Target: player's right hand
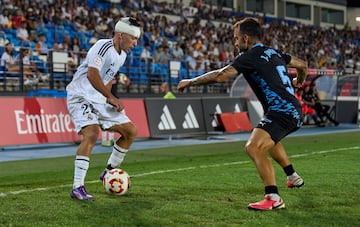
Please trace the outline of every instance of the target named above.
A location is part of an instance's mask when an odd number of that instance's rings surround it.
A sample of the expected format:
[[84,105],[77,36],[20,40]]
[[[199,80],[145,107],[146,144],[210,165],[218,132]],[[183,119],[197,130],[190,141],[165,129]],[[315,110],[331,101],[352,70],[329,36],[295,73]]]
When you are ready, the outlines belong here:
[[188,79],[183,79],[185,80],[181,80],[178,85],[177,88],[181,93],[185,88],[190,86],[190,80]]
[[124,107],[120,99],[114,98],[107,98],[107,103],[111,105],[119,112],[121,112],[124,108]]

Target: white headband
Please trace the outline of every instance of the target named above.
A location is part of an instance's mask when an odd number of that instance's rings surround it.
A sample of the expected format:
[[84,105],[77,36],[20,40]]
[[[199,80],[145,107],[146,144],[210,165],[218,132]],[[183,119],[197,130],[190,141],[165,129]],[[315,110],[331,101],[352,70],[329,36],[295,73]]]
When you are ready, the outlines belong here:
[[114,31],[116,32],[120,32],[128,34],[133,36],[137,38],[139,38],[141,33],[140,28],[137,26],[133,25],[130,18],[128,17],[124,17],[126,18],[123,18],[116,23]]

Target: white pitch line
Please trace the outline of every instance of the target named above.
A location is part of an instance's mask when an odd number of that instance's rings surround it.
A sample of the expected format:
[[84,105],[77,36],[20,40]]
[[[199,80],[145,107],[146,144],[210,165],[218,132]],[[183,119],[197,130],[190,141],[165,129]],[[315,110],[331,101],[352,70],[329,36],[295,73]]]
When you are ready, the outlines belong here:
[[[193,170],[198,168],[202,169],[203,168],[209,168],[225,166],[232,165],[238,165],[250,163],[250,161],[239,161],[237,162],[223,163],[219,164],[203,165],[196,167],[192,167],[173,169],[154,171],[143,173],[131,175],[131,177],[139,177],[153,175],[157,174],[161,174],[173,172],[177,172]],[[330,153],[352,150],[360,150],[360,146],[353,146],[355,147],[341,148],[312,152],[308,153],[298,154],[290,156],[288,157],[291,158],[296,158],[309,156],[314,155]],[[37,188],[25,190],[14,191],[10,192],[0,193],[0,197],[5,197],[10,195],[14,195],[32,192],[39,191],[44,191],[52,189],[68,187],[70,188],[73,184],[65,184],[67,185],[63,185],[41,188]],[[94,180],[92,181],[88,181],[85,183],[90,184],[95,183],[99,183],[99,180]]]

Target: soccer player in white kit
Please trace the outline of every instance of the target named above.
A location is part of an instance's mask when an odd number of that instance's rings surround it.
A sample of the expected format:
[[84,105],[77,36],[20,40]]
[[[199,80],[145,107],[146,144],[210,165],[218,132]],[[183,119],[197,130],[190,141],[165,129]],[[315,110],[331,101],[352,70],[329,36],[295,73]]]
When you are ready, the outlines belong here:
[[114,29],[114,34],[112,39],[100,39],[91,47],[87,54],[86,59],[78,68],[72,80],[66,88],[67,94],[67,106],[77,131],[83,138],[76,152],[73,187],[70,194],[71,198],[79,200],[96,200],[93,196],[87,193],[84,184],[85,178],[89,167],[90,155],[97,140],[101,129],[119,133],[121,136],[114,144],[112,152],[108,160],[106,169],[100,175],[101,181],[107,171],[120,165],[137,134],[137,128],[125,114],[122,102],[111,93],[112,80],[126,60],[127,54],[137,43],[141,33],[140,26],[134,18],[124,17],[117,22]]

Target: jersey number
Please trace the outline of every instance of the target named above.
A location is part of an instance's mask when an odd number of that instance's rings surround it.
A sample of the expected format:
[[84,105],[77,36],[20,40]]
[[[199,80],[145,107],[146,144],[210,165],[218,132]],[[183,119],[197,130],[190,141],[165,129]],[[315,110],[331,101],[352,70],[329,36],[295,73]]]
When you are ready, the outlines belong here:
[[85,104],[82,104],[81,108],[83,111],[83,115],[86,115],[90,113],[90,112],[95,114],[98,115],[98,111],[94,108],[92,104],[88,104],[90,105],[83,103]]
[[294,95],[294,89],[292,85],[292,83],[289,77],[286,73],[286,69],[285,66],[281,65],[279,66],[276,67],[276,68],[281,79],[283,84],[285,85],[286,89],[290,94]]

